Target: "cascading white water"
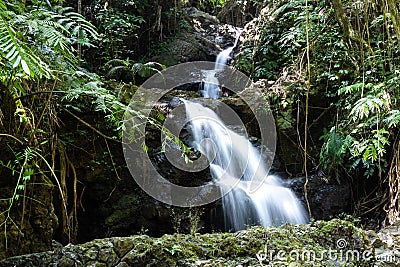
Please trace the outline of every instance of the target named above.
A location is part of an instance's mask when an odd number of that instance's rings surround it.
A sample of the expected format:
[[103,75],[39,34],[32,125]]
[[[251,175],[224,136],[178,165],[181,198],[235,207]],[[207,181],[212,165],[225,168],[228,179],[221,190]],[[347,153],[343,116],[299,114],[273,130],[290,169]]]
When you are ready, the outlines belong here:
[[[191,132],[193,136],[193,147],[205,155],[210,163],[210,168],[214,183],[220,187],[224,196],[222,200],[226,230],[236,230],[244,229],[246,225],[259,224],[264,226],[273,225],[278,225],[288,222],[296,224],[308,222],[308,217],[302,205],[291,190],[282,186],[280,178],[268,174],[260,152],[251,144],[247,138],[229,129],[214,111],[199,104],[185,100],[187,118],[190,122]],[[203,97],[217,99],[220,95],[220,87],[216,74],[224,69],[239,38],[240,32],[238,32],[234,45],[222,51],[217,57],[214,70],[206,70],[202,72],[205,77],[203,87]],[[262,181],[257,190],[249,190],[255,188],[250,185],[255,181]]]
[[218,98],[221,92],[218,79],[216,77],[217,72],[223,70],[228,62],[231,58],[231,54],[233,50],[236,46],[239,39],[240,33],[239,29],[236,32],[236,38],[233,46],[227,48],[219,53],[216,59],[215,66],[214,70],[203,71],[203,74],[205,77],[203,85],[203,98],[211,98],[215,99]]
[[223,70],[225,66],[231,58],[231,56],[230,56],[232,52],[235,47],[236,46],[231,46],[233,47],[229,47],[219,53],[216,59],[215,70]]
[[[246,225],[259,224],[266,226],[271,225],[278,225],[288,222],[296,224],[306,223],[308,219],[305,211],[301,204],[291,190],[282,186],[279,178],[268,174],[266,170],[260,153],[245,137],[238,134],[228,128],[214,111],[199,104],[189,101],[185,101],[187,119],[191,122],[190,126],[193,137],[193,146],[199,151],[206,156],[210,163],[210,168],[213,180],[221,189],[224,196],[222,200],[225,220],[227,230],[237,230],[244,229]],[[264,181],[255,192],[250,190],[250,184],[255,180],[261,181],[265,177]]]
[[206,98],[211,98],[216,99],[218,98],[220,93],[219,82],[217,78],[215,77],[216,73],[216,70],[205,70],[204,69],[203,74],[205,77],[205,79],[203,85],[203,97]]

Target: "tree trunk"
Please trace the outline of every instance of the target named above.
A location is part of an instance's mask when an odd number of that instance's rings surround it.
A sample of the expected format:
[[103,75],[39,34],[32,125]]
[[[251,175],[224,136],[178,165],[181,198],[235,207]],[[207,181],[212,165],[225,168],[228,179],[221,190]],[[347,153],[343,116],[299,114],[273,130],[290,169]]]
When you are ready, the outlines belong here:
[[397,3],[396,4],[397,0],[386,0],[389,10],[391,14],[394,28],[399,45],[400,43],[400,17],[398,4]]
[[16,103],[13,97],[8,89],[4,84],[0,83],[0,114],[2,115],[0,118],[0,131],[1,133],[5,133],[13,135],[15,134],[15,130],[14,115],[16,111]]
[[354,31],[348,18],[344,12],[341,0],[332,0],[332,5],[333,5],[337,20],[343,32],[343,37],[346,41],[350,41],[350,39],[354,39]]

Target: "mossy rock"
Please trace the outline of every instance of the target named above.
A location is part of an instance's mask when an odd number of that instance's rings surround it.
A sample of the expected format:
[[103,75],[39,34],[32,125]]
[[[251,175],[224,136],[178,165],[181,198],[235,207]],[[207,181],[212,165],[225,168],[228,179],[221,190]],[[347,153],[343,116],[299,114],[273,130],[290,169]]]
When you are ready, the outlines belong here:
[[[234,233],[218,233],[187,235],[181,234],[165,235],[159,238],[152,238],[146,235],[140,235],[128,237],[118,237],[95,240],[82,245],[68,246],[56,251],[47,252],[45,256],[41,256],[42,260],[40,263],[35,255],[11,258],[0,263],[0,267],[5,266],[14,266],[17,262],[19,266],[29,266],[29,259],[34,258],[38,266],[47,266],[64,264],[68,261],[81,266],[242,266],[278,265],[289,266],[311,266],[308,258],[315,257],[319,260],[312,262],[314,266],[373,266],[374,250],[365,231],[355,226],[351,222],[335,219],[330,221],[319,221],[304,225],[295,225],[287,224],[280,227],[270,227],[266,228],[259,226]],[[351,251],[360,255],[366,251],[371,251],[371,257],[345,259],[338,254]],[[295,258],[296,252],[306,252],[307,258]],[[332,250],[337,258],[330,258],[327,251]]]

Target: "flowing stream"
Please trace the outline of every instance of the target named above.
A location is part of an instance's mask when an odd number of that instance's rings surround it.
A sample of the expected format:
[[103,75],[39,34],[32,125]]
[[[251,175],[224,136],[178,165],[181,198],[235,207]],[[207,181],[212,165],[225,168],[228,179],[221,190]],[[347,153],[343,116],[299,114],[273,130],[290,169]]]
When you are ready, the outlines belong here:
[[[186,114],[187,118],[190,123],[190,130],[193,137],[193,146],[205,156],[210,163],[210,168],[214,183],[218,185],[224,195],[222,199],[225,225],[226,230],[238,230],[245,229],[247,225],[259,224],[264,226],[273,225],[279,225],[287,222],[297,224],[305,223],[309,220],[302,205],[295,195],[289,188],[283,187],[279,177],[268,174],[260,152],[251,144],[247,138],[229,129],[214,111],[200,104],[185,100]],[[215,69],[204,72],[205,78],[203,93],[203,98],[218,98],[220,94],[219,82],[215,76],[218,71],[223,70],[237,41],[235,45],[226,49],[219,54],[216,61]],[[254,190],[250,190],[252,181],[264,181]]]

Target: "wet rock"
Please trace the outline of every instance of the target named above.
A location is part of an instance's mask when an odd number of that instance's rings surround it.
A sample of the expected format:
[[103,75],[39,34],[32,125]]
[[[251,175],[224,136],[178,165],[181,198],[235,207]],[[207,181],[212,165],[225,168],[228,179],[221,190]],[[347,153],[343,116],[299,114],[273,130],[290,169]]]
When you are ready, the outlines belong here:
[[[310,175],[307,190],[308,199],[312,213],[313,218],[318,219],[329,219],[341,213],[348,212],[350,211],[351,197],[351,187],[349,183],[343,182],[339,184],[335,181],[328,180],[325,176],[317,175]],[[305,205],[304,190],[305,176],[300,178],[286,179],[285,182],[286,186],[290,187],[303,202]]]
[[[11,256],[35,252],[45,251],[51,248],[51,243],[54,231],[58,225],[58,219],[55,214],[54,210],[53,195],[53,187],[40,175],[31,178],[31,182],[35,184],[35,188],[27,187],[25,192],[19,196],[25,200],[20,202],[14,198],[14,205],[11,209],[12,211],[6,219],[8,208],[9,210],[9,201],[2,201],[0,204],[1,215],[0,213],[0,222],[2,231],[0,237],[0,259]],[[0,192],[0,199],[7,199],[14,195],[8,191],[16,185],[5,185]],[[11,174],[5,177],[12,178]]]
[[187,23],[186,31],[185,29],[172,39],[168,40],[166,43],[165,51],[152,58],[152,61],[156,61],[165,65],[170,66],[185,62],[196,61],[214,61],[219,52],[226,47],[233,45],[236,35],[236,28],[227,24],[221,25],[216,17],[212,16],[193,7],[184,9],[186,16],[184,23]]
[[129,195],[124,195],[112,206],[113,212],[112,214],[108,216],[105,220],[105,224],[112,232],[129,231],[129,229],[133,228],[137,218],[136,215],[137,211],[140,207],[141,203],[140,199],[137,194],[127,194]]
[[400,220],[398,220],[398,221],[389,226],[386,227],[381,230],[378,234],[379,239],[384,243],[386,247],[395,249],[399,250],[400,248]]
[[193,19],[196,19],[200,21],[200,23],[205,24],[220,24],[219,20],[214,16],[202,11],[201,11],[194,7],[190,7],[185,9],[187,15]]
[[168,52],[158,56],[151,59],[167,66],[177,65],[176,64],[192,61],[212,61],[216,52],[213,52],[216,50],[214,44],[204,39],[197,37],[190,33],[182,33],[173,39],[168,45]]
[[261,7],[265,6],[267,2],[247,1],[243,1],[239,2],[234,0],[227,1],[222,9],[216,17],[224,23],[234,25],[239,27],[243,27],[249,20],[253,19],[253,16],[258,14]]
[[200,11],[195,8],[191,7],[192,8],[186,8],[185,11],[189,18],[189,20],[195,31],[195,36],[200,36],[210,41],[217,46],[215,48],[224,49],[229,46],[233,45],[236,37],[238,28],[228,24],[221,24],[216,17],[210,15],[204,12]]
[[373,247],[375,248],[375,257],[377,261],[374,266],[380,267],[383,266],[400,266],[400,220],[382,229],[377,233],[370,231],[369,238]]
[[113,245],[117,254],[117,255],[119,258],[123,258],[130,250],[132,250],[135,245],[134,241],[132,238],[128,237],[120,237],[122,238],[117,238],[113,239]]

